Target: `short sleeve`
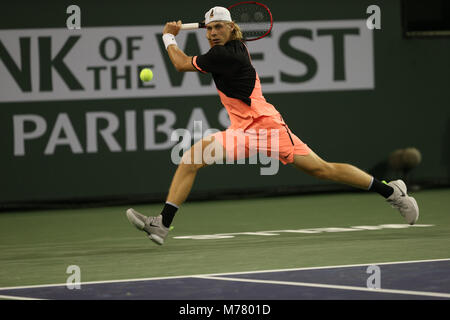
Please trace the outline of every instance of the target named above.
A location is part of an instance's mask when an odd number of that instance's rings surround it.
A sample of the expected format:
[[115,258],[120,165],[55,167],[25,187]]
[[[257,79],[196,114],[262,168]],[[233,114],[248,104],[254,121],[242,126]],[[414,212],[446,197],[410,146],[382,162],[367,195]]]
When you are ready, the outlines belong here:
[[199,71],[205,73],[210,73],[223,74],[230,73],[235,67],[239,63],[238,59],[228,52],[224,46],[217,45],[212,48],[205,54],[193,57],[192,62],[193,66]]

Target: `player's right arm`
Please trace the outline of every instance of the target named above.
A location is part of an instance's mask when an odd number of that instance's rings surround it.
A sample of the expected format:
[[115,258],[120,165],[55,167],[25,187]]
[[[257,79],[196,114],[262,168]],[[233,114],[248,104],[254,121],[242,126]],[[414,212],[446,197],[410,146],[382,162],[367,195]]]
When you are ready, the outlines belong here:
[[[192,61],[192,57],[188,56],[179,48],[175,42],[167,46],[167,51],[170,59],[176,70],[180,72],[193,71],[197,71],[197,69],[193,66]],[[180,32],[182,21],[176,22],[167,22],[163,30],[163,38],[166,37],[170,40],[165,40],[165,45],[167,41],[167,43],[171,43],[173,41],[170,41],[171,37],[170,35],[173,35],[173,40],[174,42],[174,37]]]
[[167,50],[170,58],[176,70],[180,72],[193,71],[197,71],[194,67],[192,63],[192,59],[193,57],[188,56],[176,45],[170,45]]

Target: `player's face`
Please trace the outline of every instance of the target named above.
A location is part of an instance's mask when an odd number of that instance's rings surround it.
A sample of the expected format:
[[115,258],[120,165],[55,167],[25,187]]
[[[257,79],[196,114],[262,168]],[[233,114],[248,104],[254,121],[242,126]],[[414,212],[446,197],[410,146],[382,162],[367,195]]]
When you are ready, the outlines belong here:
[[206,27],[207,31],[206,36],[209,42],[211,47],[215,46],[216,45],[223,45],[230,40],[233,28],[231,25],[224,22],[210,22]]

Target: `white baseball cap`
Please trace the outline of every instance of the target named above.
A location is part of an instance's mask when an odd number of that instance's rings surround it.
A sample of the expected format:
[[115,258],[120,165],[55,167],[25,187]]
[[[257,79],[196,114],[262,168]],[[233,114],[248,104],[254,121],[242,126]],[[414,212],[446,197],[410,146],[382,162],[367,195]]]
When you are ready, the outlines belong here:
[[232,22],[231,15],[228,9],[222,7],[217,6],[212,8],[205,14],[205,24],[207,24],[214,21],[225,21]]

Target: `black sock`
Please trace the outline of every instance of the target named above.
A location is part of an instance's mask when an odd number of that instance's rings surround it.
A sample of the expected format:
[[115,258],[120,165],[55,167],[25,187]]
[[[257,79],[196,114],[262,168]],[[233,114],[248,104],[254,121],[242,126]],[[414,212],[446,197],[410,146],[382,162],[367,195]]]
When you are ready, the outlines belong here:
[[162,217],[162,221],[163,225],[167,228],[169,228],[172,222],[176,212],[178,209],[178,207],[176,205],[169,203],[166,202],[164,207],[161,213]]
[[394,190],[392,187],[374,178],[373,179],[371,186],[369,187],[369,191],[373,191],[378,193],[384,197],[384,198],[388,198],[389,196],[393,194]]

